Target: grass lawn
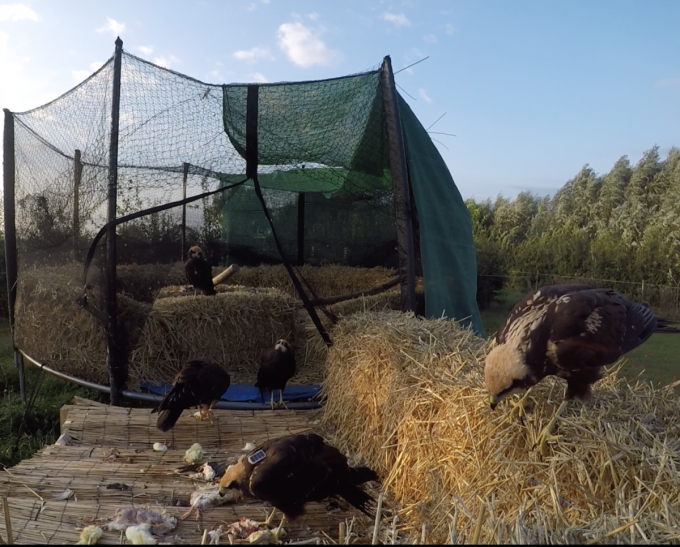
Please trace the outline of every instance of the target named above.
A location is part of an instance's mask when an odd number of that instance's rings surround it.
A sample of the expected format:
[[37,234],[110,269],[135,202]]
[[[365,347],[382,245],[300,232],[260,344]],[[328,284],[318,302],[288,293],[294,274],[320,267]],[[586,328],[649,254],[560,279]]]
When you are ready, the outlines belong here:
[[[644,380],[665,384],[680,379],[680,334],[654,334],[647,342],[627,355],[627,362],[620,372],[630,379],[642,374]],[[492,336],[504,321],[513,305],[519,300],[523,292],[505,288],[501,293],[498,301],[493,302],[489,309],[481,312],[483,326],[487,335]]]

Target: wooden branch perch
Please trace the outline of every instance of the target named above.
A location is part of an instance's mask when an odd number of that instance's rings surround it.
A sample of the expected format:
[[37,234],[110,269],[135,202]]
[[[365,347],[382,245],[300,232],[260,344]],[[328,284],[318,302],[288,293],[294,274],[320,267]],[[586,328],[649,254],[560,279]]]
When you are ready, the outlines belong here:
[[238,264],[234,263],[229,266],[229,267],[219,274],[212,279],[214,287],[219,284],[222,283],[232,276],[238,272],[240,268]]
[[317,299],[309,300],[312,306],[332,305],[344,301],[364,296],[368,296],[378,294],[384,292],[398,284],[400,281],[400,276],[397,276],[380,285],[373,288],[348,294],[329,297],[315,298]]

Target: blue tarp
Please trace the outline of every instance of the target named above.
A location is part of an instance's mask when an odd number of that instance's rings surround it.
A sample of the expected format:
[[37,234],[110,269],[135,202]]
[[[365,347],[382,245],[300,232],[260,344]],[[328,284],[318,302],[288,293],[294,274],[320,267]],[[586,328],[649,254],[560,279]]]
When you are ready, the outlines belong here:
[[[246,402],[269,403],[269,392],[266,393],[266,400],[263,399],[258,388],[251,384],[232,384],[221,398],[223,400],[233,402]],[[287,385],[283,392],[283,399],[286,401],[299,401],[311,399],[318,395],[321,389],[321,385]],[[155,394],[164,395],[171,390],[171,384],[167,383],[163,384],[142,383],[141,387]],[[273,399],[277,402],[279,397],[277,390]]]

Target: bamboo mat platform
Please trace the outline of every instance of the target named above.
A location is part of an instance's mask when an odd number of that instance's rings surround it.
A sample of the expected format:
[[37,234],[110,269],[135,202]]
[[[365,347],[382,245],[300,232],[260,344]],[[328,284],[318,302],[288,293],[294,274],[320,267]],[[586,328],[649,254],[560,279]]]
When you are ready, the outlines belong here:
[[[21,544],[75,544],[80,536],[75,527],[89,519],[109,519],[118,508],[144,507],[178,517],[189,508],[170,506],[172,499],[188,500],[195,487],[207,484],[175,471],[184,464],[185,450],[198,441],[206,451],[206,460],[226,463],[233,459],[247,443],[258,443],[268,439],[313,430],[318,423],[322,410],[300,411],[215,411],[215,426],[195,420],[187,410],[172,431],[166,435],[155,429],[155,417],[148,410],[113,407],[77,398],[74,404],[62,408],[62,430],[69,444],[46,446],[33,457],[0,474],[0,495],[8,498],[14,542]],[[207,509],[197,521],[193,515],[178,525],[170,535],[180,537],[174,543],[200,544],[203,531],[219,524],[226,526],[242,517],[262,520],[271,509],[260,502],[250,501]],[[286,524],[286,541],[330,537],[337,538],[339,524],[347,519],[368,520],[356,511],[341,503],[340,509],[328,512],[326,502],[308,504],[307,513],[296,522]],[[105,530],[99,544],[121,544],[121,534],[117,531],[109,531]],[[152,445],[156,442],[165,442],[169,449],[164,452],[153,452]],[[68,490],[73,492],[68,500],[60,501],[53,497]],[[6,523],[0,517],[0,537],[6,538]],[[126,486],[123,490],[108,487],[113,484]],[[225,535],[220,543],[229,544]]]

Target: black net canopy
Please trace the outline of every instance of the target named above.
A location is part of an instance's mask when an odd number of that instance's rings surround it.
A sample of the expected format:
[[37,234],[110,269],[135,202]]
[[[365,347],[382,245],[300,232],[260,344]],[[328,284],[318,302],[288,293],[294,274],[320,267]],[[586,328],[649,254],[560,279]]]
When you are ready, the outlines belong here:
[[[17,349],[52,364],[73,362],[72,373],[125,386],[128,362],[141,359],[139,345],[150,317],[168,285],[186,285],[182,267],[190,246],[200,245],[213,267],[279,265],[294,289],[291,293],[328,344],[331,340],[312,301],[323,292],[308,279],[310,268],[331,265],[365,269],[388,268],[399,278],[400,306],[430,316],[459,320],[483,334],[476,304],[476,264],[469,214],[445,164],[422,125],[396,91],[389,56],[377,70],[331,80],[251,85],[212,85],[154,65],[124,51],[118,40],[115,54],[98,72],[53,102],[24,113],[5,112],[5,221],[10,305]],[[89,342],[81,338],[86,316],[96,318]],[[161,349],[155,360],[181,358]],[[59,308],[58,292],[75,311]],[[105,350],[102,362],[93,362],[96,347]],[[101,378],[87,367],[102,371]]]

